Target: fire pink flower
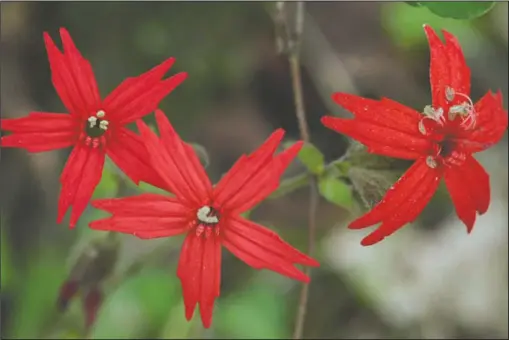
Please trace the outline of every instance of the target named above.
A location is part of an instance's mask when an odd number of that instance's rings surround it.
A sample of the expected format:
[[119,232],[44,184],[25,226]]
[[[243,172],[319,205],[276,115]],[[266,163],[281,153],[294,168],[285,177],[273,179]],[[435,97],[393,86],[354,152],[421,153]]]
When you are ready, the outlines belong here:
[[430,200],[437,189],[440,179],[444,179],[459,218],[471,233],[477,215],[487,212],[490,200],[489,176],[480,164],[472,157],[473,153],[484,150],[497,143],[502,137],[508,125],[507,112],[503,110],[501,93],[488,92],[475,105],[470,98],[470,72],[459,44],[454,36],[444,30],[445,44],[429,26],[424,26],[431,52],[430,78],[432,93],[432,105],[425,107],[422,113],[386,98],[377,101],[342,93],[333,94],[333,99],[356,116],[352,120],[329,117],[321,119],[324,125],[338,132],[348,135],[366,145],[369,152],[396,158],[417,160],[371,211],[351,223],[348,228],[359,229],[382,223],[377,229],[361,241],[362,245],[372,245],[387,237],[406,224],[415,220]]
[[72,206],[70,228],[74,227],[89,201],[102,176],[102,171],[106,155],[136,183],[143,181],[156,185],[162,181],[149,165],[141,137],[126,128],[126,125],[148,114],[156,109],[160,101],[187,77],[187,73],[180,73],[167,79],[161,80],[174,62],[174,58],[169,59],[140,76],[126,79],[103,100],[101,100],[94,74],[89,62],[80,54],[66,29],[61,28],[60,33],[63,44],[62,54],[46,32],[44,38],[52,74],[53,84],[69,114],[38,112],[31,112],[28,116],[17,119],[2,119],[1,129],[12,133],[1,138],[2,147],[12,147],[23,148],[30,152],[41,152],[73,146],[72,152],[61,175],[60,181],[62,186],[59,200],[57,222],[61,222],[68,208]]
[[274,156],[285,132],[281,128],[273,133],[258,150],[250,155],[241,157],[217,185],[213,186],[192,147],[181,140],[161,110],[155,110],[160,134],[160,139],[142,122],[138,120],[138,127],[144,140],[153,166],[164,181],[163,189],[173,193],[176,197],[148,194],[127,198],[96,200],[91,203],[95,207],[110,212],[113,216],[89,224],[92,229],[115,231],[131,234],[143,239],[187,234],[181,252],[177,273],[182,285],[186,318],[190,320],[198,302],[204,328],[211,325],[214,302],[220,291],[221,245],[249,265],[256,269],[266,268],[297,280],[308,282],[309,278],[296,268],[295,264],[318,266],[318,262],[295,249],[285,242],[275,233],[258,224],[243,218],[240,214],[250,209],[259,203],[278,187],[281,176],[302,147],[302,141]]

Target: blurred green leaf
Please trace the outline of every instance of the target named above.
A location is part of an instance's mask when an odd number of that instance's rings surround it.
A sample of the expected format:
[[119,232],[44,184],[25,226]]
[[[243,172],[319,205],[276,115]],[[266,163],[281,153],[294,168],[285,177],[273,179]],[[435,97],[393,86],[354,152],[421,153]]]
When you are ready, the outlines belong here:
[[194,317],[189,321],[186,320],[185,315],[185,305],[181,299],[181,302],[174,307],[171,311],[170,316],[166,324],[163,328],[160,339],[184,339],[201,338],[192,333],[194,332],[192,331],[202,328],[200,317],[198,311],[196,311]]
[[419,7],[423,5],[419,2],[415,1],[406,1],[404,2],[411,6],[415,7]]
[[99,311],[97,320],[92,330],[91,337],[95,339],[114,338],[141,338],[156,334],[164,324],[172,307],[180,301],[177,291],[177,280],[175,274],[167,270],[147,269],[136,276],[129,278],[120,285],[117,290],[110,294]]
[[472,28],[472,22],[465,20],[459,20],[437,16],[427,9],[422,7],[413,7],[401,2],[391,2],[383,5],[382,10],[382,20],[384,28],[388,31],[390,37],[396,45],[406,49],[414,48],[419,45],[426,44],[426,37],[423,30],[423,24],[427,24],[436,29],[444,29],[455,35],[461,41],[465,54],[470,49],[474,49],[478,37]]
[[324,168],[324,156],[320,150],[310,143],[305,143],[300,151],[298,155],[299,160],[304,164],[311,173],[319,175],[323,172]]
[[46,248],[38,253],[32,253],[32,259],[26,271],[22,273],[15,293],[17,297],[16,306],[12,316],[12,328],[9,332],[9,338],[39,338],[41,333],[48,322],[56,317],[56,308],[54,308],[60,286],[65,277],[65,267],[63,264],[64,259],[56,253],[56,249],[50,248]]
[[269,284],[265,281],[260,281],[256,280],[243,291],[217,302],[216,307],[213,324],[225,337],[241,339],[241,338],[264,339],[282,339],[287,337],[286,331],[285,308],[284,297],[281,296],[277,285],[273,285]]
[[420,2],[421,5],[427,8],[436,15],[446,18],[461,19],[473,19],[484,15],[494,7],[496,3],[492,1],[481,1],[483,2],[475,1],[427,1],[425,2]]
[[156,187],[144,182],[140,182],[136,189],[144,193],[146,192],[151,193],[163,195],[167,196],[169,193],[166,191],[162,189]]
[[[114,198],[117,194],[119,185],[117,176],[116,172],[112,168],[113,164],[111,165],[105,164],[102,175],[101,180],[99,184],[96,188],[93,195],[93,199],[102,198]],[[106,161],[109,162],[109,160]]]
[[5,221],[2,220],[1,239],[0,244],[1,242],[1,285],[2,289],[6,289],[12,281],[13,273],[13,267],[11,263],[11,250],[10,246],[9,241],[5,232]]
[[345,208],[351,208],[353,200],[351,188],[347,184],[337,178],[326,176],[319,179],[319,191],[322,196],[327,200],[332,203]]

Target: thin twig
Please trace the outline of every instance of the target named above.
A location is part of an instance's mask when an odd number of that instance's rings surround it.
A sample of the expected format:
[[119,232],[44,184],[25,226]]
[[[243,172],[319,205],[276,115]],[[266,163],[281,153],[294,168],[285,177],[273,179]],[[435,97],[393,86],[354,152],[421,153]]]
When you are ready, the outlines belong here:
[[[296,113],[301,137],[304,142],[310,143],[310,135],[307,123],[303,97],[301,72],[300,63],[300,46],[304,22],[304,2],[299,0],[296,4],[294,27],[290,35],[287,47],[292,83]],[[308,225],[309,230],[308,239],[308,252],[309,256],[313,256],[315,244],[316,219],[318,207],[319,199],[317,188],[317,179],[313,176],[310,180],[309,218]],[[303,284],[300,295],[294,330],[293,339],[300,339],[302,338],[307,306],[309,291],[309,284]],[[309,276],[311,271],[310,267],[305,267],[304,272]]]

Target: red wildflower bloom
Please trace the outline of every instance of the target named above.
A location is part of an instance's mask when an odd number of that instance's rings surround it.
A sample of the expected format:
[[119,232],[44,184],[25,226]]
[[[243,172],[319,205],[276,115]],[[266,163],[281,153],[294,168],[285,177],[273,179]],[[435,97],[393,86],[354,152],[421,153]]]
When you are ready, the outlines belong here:
[[396,158],[417,160],[387,193],[383,199],[369,212],[351,223],[349,229],[360,229],[382,222],[381,226],[361,241],[363,245],[372,245],[417,218],[437,189],[440,179],[444,178],[446,186],[451,196],[457,214],[471,233],[477,213],[482,214],[487,211],[490,200],[489,176],[478,162],[472,157],[472,153],[487,149],[501,139],[508,125],[507,112],[503,110],[501,93],[488,92],[474,105],[469,97],[470,89],[470,71],[465,61],[462,50],[454,36],[444,30],[445,45],[429,26],[424,26],[431,52],[430,78],[432,91],[432,104],[421,113],[389,99],[383,98],[378,101],[341,93],[334,94],[332,99],[356,116],[353,120],[328,117],[321,119],[324,125],[338,132],[346,134],[366,145],[370,152]]
[[148,161],[141,137],[126,128],[127,124],[150,113],[156,109],[159,102],[186,78],[187,73],[180,73],[168,79],[161,80],[174,62],[174,58],[169,59],[140,76],[126,79],[103,100],[101,100],[94,74],[89,62],[83,57],[75,46],[67,30],[61,27],[60,32],[64,53],[60,52],[47,33],[43,33],[52,74],[53,84],[69,114],[38,112],[31,112],[28,116],[17,119],[2,119],[1,129],[13,133],[1,138],[2,146],[23,148],[30,152],[40,152],[74,146],[60,178],[61,186],[57,219],[60,223],[69,207],[73,206],[69,226],[74,227],[85,208],[101,178],[104,161],[107,154],[136,184],[141,180],[153,184],[159,184],[160,180],[156,173],[147,165]]
[[91,229],[108,230],[132,234],[140,238],[165,237],[187,233],[179,261],[177,273],[181,281],[186,309],[186,318],[190,320],[198,302],[204,327],[210,327],[215,299],[220,293],[221,244],[236,256],[256,269],[265,268],[307,283],[310,279],[293,265],[319,266],[318,262],[295,249],[285,242],[275,233],[239,215],[259,203],[278,187],[283,172],[300,150],[303,143],[299,142],[277,155],[273,155],[284,135],[283,129],[275,131],[260,148],[251,155],[241,157],[217,185],[213,186],[192,147],[181,140],[163,113],[157,109],[156,118],[160,133],[160,139],[142,122],[138,121],[138,127],[144,140],[153,165],[166,184],[160,187],[175,194],[176,198],[153,194],[145,194],[133,197],[114,199],[94,200],[92,206],[110,212],[114,216],[90,223]]

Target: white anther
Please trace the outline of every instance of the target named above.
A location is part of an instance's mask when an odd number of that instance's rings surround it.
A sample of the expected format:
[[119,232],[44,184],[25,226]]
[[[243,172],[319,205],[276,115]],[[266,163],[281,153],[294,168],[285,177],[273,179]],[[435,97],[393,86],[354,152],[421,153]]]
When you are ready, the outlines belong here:
[[108,128],[108,126],[109,122],[105,120],[101,120],[103,121],[100,121],[99,126],[99,128],[103,130],[107,130]]
[[426,129],[424,125],[423,119],[421,119],[418,124],[418,128],[421,133],[421,134],[426,135]]
[[215,224],[219,222],[219,218],[216,216],[209,216],[209,214],[212,210],[212,208],[208,206],[204,206],[197,210],[197,219],[202,222],[206,224]]
[[448,102],[452,102],[454,99],[455,95],[455,91],[454,89],[450,87],[446,87],[445,95]]
[[91,129],[92,128],[97,124],[97,118],[93,116],[92,116],[88,118],[88,121]]
[[434,157],[432,156],[427,156],[426,161],[427,166],[433,169],[437,167],[437,163]]
[[444,121],[443,113],[444,113],[443,109],[441,108],[435,109],[430,105],[426,105],[423,111],[423,113],[424,115],[434,120],[439,123],[443,123]]
[[96,115],[98,118],[102,118],[105,117],[105,112],[103,110],[99,110],[96,114]]

